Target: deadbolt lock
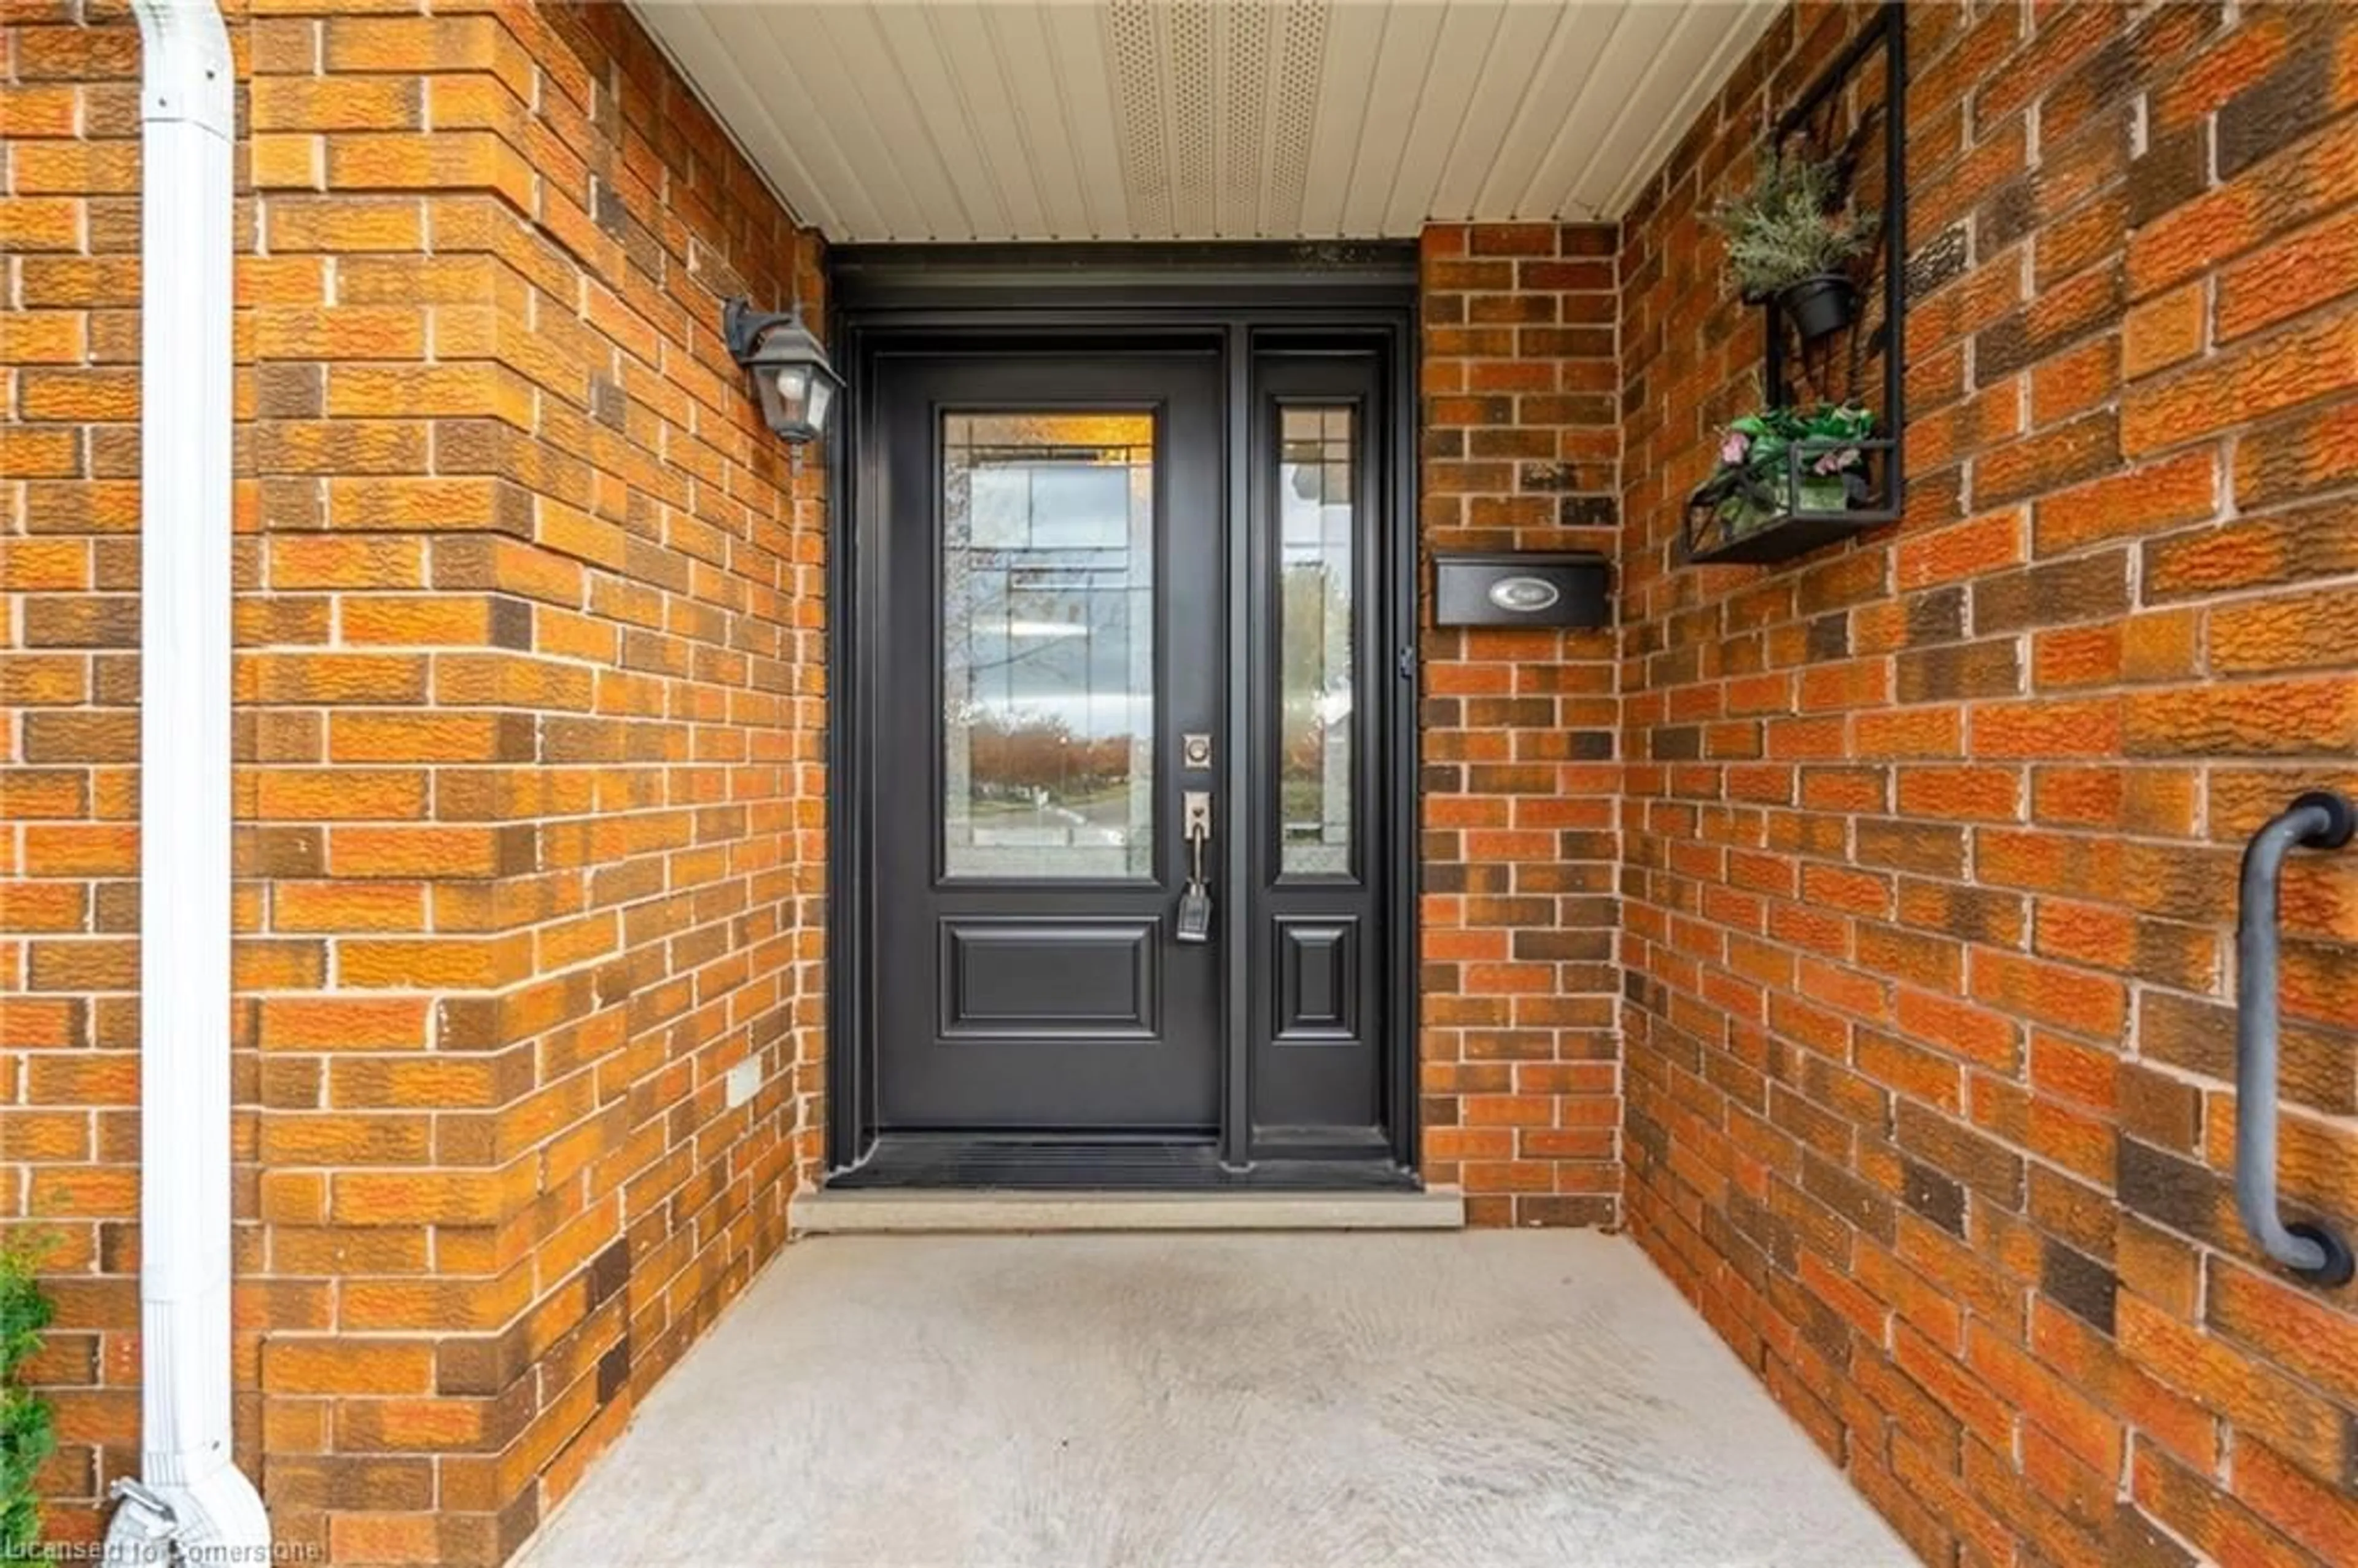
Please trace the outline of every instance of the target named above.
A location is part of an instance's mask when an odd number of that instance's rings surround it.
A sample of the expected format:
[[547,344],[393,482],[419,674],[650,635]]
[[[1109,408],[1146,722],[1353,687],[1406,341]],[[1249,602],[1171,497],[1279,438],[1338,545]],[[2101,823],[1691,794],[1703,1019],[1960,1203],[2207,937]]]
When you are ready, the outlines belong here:
[[1183,736],[1181,753],[1183,765],[1189,770],[1206,770],[1213,765],[1213,741],[1209,733],[1189,732]]

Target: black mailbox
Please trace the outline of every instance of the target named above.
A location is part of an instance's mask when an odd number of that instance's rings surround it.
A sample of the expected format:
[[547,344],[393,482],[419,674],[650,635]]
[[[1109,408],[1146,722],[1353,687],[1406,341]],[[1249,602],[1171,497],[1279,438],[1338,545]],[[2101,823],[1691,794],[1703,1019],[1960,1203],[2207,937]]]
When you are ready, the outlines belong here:
[[1606,557],[1591,553],[1540,554],[1445,554],[1436,557],[1435,624],[1442,626],[1533,626],[1557,628],[1598,628],[1611,624],[1607,590],[1609,568]]

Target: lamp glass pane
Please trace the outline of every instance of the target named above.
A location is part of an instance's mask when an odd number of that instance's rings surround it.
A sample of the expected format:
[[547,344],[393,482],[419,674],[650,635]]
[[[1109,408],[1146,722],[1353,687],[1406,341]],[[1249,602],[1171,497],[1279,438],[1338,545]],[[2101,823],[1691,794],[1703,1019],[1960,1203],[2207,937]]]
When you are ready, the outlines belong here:
[[773,373],[773,384],[777,396],[779,423],[783,425],[804,424],[813,373],[808,364],[797,362],[782,365]]

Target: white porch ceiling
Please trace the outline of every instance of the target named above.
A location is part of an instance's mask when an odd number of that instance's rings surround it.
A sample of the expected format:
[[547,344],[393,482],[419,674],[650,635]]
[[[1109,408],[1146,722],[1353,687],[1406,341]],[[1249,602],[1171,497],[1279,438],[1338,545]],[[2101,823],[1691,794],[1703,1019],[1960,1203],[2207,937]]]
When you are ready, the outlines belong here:
[[1785,0],[632,0],[644,23],[789,205],[834,242],[1357,238],[1414,235],[1425,222],[1617,218]]

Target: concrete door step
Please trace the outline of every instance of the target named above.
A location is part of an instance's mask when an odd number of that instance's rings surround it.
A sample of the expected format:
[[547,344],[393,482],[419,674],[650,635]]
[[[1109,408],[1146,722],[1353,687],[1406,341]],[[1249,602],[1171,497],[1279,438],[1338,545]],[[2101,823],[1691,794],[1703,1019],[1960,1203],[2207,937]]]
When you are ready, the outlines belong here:
[[798,1193],[789,1208],[791,1227],[802,1234],[1023,1233],[1028,1232],[1347,1230],[1446,1230],[1465,1227],[1465,1201],[1458,1191],[1312,1193],[1082,1191],[1034,1193],[958,1189],[819,1190]]

